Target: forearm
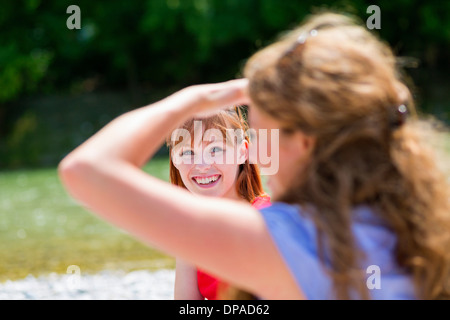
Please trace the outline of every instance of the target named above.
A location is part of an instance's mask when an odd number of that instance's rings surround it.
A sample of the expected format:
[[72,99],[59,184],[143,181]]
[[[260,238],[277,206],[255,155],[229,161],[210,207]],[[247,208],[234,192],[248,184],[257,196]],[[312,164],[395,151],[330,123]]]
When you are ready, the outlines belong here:
[[161,145],[166,137],[179,125],[184,121],[199,113],[210,112],[219,108],[247,102],[245,90],[248,80],[240,79],[217,84],[193,86],[181,90],[165,99],[153,104],[127,113],[117,118],[71,153],[62,163],[60,167],[64,167],[74,161],[90,162],[92,164],[125,163],[141,167]]

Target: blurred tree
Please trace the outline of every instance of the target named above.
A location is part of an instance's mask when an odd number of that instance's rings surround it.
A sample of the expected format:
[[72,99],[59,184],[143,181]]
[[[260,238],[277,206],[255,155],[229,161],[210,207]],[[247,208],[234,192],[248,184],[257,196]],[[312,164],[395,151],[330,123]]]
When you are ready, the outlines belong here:
[[38,83],[45,76],[52,57],[53,52],[47,50],[40,45],[40,40],[43,36],[43,30],[38,28],[34,29],[30,28],[31,23],[35,18],[39,4],[37,1],[26,1],[18,6],[18,2],[9,2],[2,3],[0,14],[0,126],[0,134],[4,133],[9,127],[5,126],[8,106],[7,102],[11,101],[24,93],[30,93],[38,91]]
[[[33,95],[74,94],[104,89],[115,90],[125,87],[130,94],[130,107],[145,103],[145,94],[151,91],[172,90],[194,83],[219,81],[238,76],[245,59],[261,47],[273,41],[281,32],[294,27],[307,15],[318,10],[329,9],[351,13],[365,22],[369,15],[366,10],[372,2],[368,0],[353,0],[323,1],[319,4],[312,0],[155,0],[111,1],[18,0],[3,1],[0,11],[0,156],[6,154],[5,148],[11,148],[12,140],[18,149],[20,137],[24,139],[40,126],[28,126],[27,130],[18,128],[29,123],[30,115],[17,102],[21,98]],[[374,30],[392,45],[398,55],[412,57],[403,60],[410,64],[419,64],[419,68],[411,73],[425,100],[434,83],[447,82],[450,66],[450,2],[433,0],[378,0],[377,4],[381,10],[381,30]],[[81,30],[68,30],[66,8],[74,3],[81,8]],[[448,104],[440,109],[429,108],[428,111],[441,112]],[[35,120],[39,124],[39,114]],[[16,132],[28,132],[21,135]]]

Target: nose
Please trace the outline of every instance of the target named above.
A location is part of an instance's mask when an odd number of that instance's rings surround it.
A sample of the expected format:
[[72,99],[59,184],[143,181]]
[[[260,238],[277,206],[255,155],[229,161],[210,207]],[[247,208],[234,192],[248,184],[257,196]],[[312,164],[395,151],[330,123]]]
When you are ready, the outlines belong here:
[[206,159],[205,158],[204,156],[200,156],[200,154],[197,155],[194,160],[195,162],[195,169],[196,169],[200,172],[207,172],[210,168],[212,163]]
[[211,166],[212,165],[205,162],[206,161],[201,161],[201,163],[197,163],[195,166],[195,169],[201,173],[203,173],[209,171],[209,170]]

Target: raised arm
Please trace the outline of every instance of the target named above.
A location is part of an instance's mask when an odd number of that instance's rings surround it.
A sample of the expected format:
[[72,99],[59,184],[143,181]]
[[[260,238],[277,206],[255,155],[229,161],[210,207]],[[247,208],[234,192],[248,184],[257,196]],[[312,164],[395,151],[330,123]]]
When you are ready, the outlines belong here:
[[194,265],[188,263],[178,258],[176,260],[176,272],[175,276],[174,297],[175,300],[205,300],[201,294],[198,286],[197,269]]
[[194,86],[182,90],[154,104],[127,113],[117,118],[67,156],[59,165],[60,178],[70,194],[94,213],[152,246],[195,265],[263,298],[275,299],[302,298],[301,294],[271,239],[260,214],[248,204],[233,201],[199,196],[148,175],[140,169],[155,152],[175,127],[196,114],[209,112],[224,106],[247,103],[246,89],[247,81],[243,79],[217,84]]

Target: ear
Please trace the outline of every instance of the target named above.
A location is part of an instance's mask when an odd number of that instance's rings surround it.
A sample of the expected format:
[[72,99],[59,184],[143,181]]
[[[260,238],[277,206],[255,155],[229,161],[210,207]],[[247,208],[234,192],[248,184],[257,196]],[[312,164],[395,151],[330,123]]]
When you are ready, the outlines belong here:
[[249,156],[249,144],[247,140],[245,139],[244,139],[239,149],[238,157],[237,162],[238,164],[242,164],[244,163],[248,160]]

